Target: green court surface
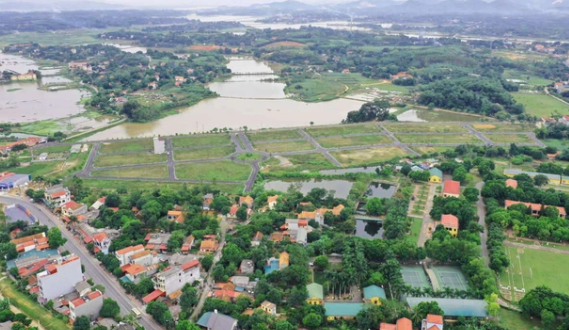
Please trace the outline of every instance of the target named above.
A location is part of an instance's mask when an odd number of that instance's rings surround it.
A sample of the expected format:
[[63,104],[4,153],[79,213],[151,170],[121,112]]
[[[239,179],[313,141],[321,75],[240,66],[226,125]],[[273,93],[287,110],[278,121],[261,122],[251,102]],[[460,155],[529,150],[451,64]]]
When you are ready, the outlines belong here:
[[405,284],[412,286],[414,288],[426,288],[431,287],[431,285],[426,274],[424,270],[421,266],[401,266],[401,273]]
[[468,286],[468,283],[465,277],[459,267],[441,266],[433,266],[431,268],[435,275],[438,281],[441,288],[448,287],[457,290],[467,290]]

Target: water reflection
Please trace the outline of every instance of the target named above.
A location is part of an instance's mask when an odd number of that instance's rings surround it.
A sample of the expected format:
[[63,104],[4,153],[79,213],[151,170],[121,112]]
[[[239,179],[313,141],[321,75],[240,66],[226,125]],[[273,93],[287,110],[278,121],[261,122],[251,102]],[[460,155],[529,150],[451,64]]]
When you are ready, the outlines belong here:
[[373,182],[368,186],[368,190],[366,192],[366,196],[368,197],[387,198],[391,198],[394,194],[396,190],[396,186],[389,184],[381,183],[377,182]]
[[356,231],[355,235],[362,238],[369,239],[383,239],[383,233],[382,222],[378,221],[370,220],[356,220]]
[[353,183],[345,180],[325,180],[317,181],[313,179],[309,181],[270,181],[265,184],[264,187],[265,190],[274,190],[283,192],[287,192],[290,186],[292,185],[302,193],[306,194],[315,188],[323,188],[329,191],[333,190],[336,198],[346,199],[352,187]]

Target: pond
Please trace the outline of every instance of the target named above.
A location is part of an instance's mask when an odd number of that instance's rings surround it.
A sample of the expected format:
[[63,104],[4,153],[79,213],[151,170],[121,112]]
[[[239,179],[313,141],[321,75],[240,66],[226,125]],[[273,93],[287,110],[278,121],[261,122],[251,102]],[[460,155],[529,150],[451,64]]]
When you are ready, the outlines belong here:
[[306,194],[315,188],[323,188],[329,191],[333,190],[336,198],[346,199],[352,187],[353,183],[349,181],[343,180],[323,180],[317,181],[313,179],[309,181],[270,181],[265,184],[264,187],[265,190],[274,190],[283,192],[287,192],[290,186],[292,185],[299,190],[302,194]]
[[383,239],[383,234],[382,221],[366,220],[357,219],[356,222],[356,229],[355,236],[367,239]]
[[320,174],[329,175],[341,175],[349,173],[366,173],[371,174],[376,173],[377,168],[382,169],[379,167],[369,166],[371,167],[346,168],[348,169],[339,169],[323,170],[319,171]]
[[396,190],[396,186],[394,185],[376,182],[372,182],[368,187],[368,189],[365,194],[368,198],[376,197],[379,198],[390,198],[395,194]]
[[121,51],[129,53],[135,53],[140,52],[145,53],[147,52],[147,48],[143,47],[128,45],[117,44],[109,43],[104,43],[104,45],[114,46],[115,47],[120,49]]
[[340,123],[350,111],[359,109],[364,102],[345,99],[338,99],[327,102],[313,103],[305,103],[286,98],[284,91],[285,84],[270,80],[278,78],[267,63],[252,58],[242,57],[230,57],[227,65],[232,71],[234,75],[226,81],[209,84],[210,89],[219,93],[220,97],[204,100],[193,106],[179,109],[179,113],[148,123],[125,123],[96,134],[88,138],[88,140],[99,140],[164,135],[185,134],[197,132],[206,132],[216,128],[229,128],[237,130],[246,125],[250,129],[259,129],[288,127],[309,126],[312,122],[317,125],[334,124]]

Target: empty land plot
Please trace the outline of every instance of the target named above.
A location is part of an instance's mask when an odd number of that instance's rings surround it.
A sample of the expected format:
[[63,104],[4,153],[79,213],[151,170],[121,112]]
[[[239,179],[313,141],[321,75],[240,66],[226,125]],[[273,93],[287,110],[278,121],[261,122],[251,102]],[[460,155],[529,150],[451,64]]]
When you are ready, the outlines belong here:
[[368,145],[377,144],[388,144],[393,142],[390,138],[384,135],[367,135],[363,136],[340,136],[321,138],[316,139],[321,146],[325,148],[341,147],[348,146]]
[[248,132],[247,137],[253,142],[265,141],[280,140],[284,140],[299,139],[303,137],[298,130],[279,130],[277,131],[266,131]]
[[271,143],[255,144],[255,149],[266,152],[271,153],[287,152],[309,150],[314,149],[313,145],[307,141],[290,141],[286,142],[279,142]]
[[536,126],[529,125],[515,124],[493,123],[486,123],[484,124],[472,124],[471,126],[475,129],[482,132],[530,132],[534,130]]
[[183,149],[178,149],[174,150],[174,159],[177,161],[193,160],[200,159],[205,159],[220,158],[228,156],[235,152],[235,147],[231,146],[227,146],[223,147],[207,147],[203,148]]
[[395,133],[419,133],[423,132],[436,133],[466,132],[469,130],[459,125],[449,124],[441,124],[433,123],[425,124],[421,123],[417,124],[394,124],[386,123],[381,125],[384,126],[388,130]]
[[102,153],[113,153],[124,152],[145,151],[149,151],[153,149],[153,140],[137,140],[135,141],[126,141],[106,143],[101,146],[99,152]]
[[167,166],[150,166],[138,167],[126,168],[110,169],[96,170],[91,172],[91,176],[100,177],[133,178],[168,178],[168,171]]
[[498,143],[533,143],[533,140],[529,138],[530,137],[526,134],[487,134],[486,137],[493,142]]
[[263,164],[263,172],[267,172],[271,173],[283,171],[291,172],[292,171],[316,171],[324,169],[336,168],[325,156],[320,153],[310,153],[308,154],[301,154],[297,155],[283,156],[283,162],[281,163],[278,159],[274,158],[264,163]]
[[344,125],[329,127],[313,128],[309,128],[305,130],[308,134],[316,138],[321,137],[335,136],[355,134],[367,134],[380,133],[381,131],[377,125],[373,124],[365,124],[361,125]]
[[297,42],[291,41],[277,41],[279,42],[274,42],[266,45],[263,47],[268,48],[274,48],[287,47],[298,48],[305,47],[305,44]]
[[428,147],[426,146],[423,146],[419,147],[412,147],[411,149],[417,152],[422,155],[424,154],[441,153],[451,149],[453,149],[456,147],[440,146],[432,146]]
[[174,148],[183,147],[205,146],[214,145],[223,145],[232,143],[229,135],[207,135],[205,136],[196,136],[176,138],[172,138],[172,144]]
[[544,116],[550,116],[556,114],[561,115],[565,115],[569,114],[569,106],[552,97],[548,95],[542,94],[533,94],[517,93],[513,93],[514,99],[519,103],[524,105],[528,114],[539,117]]
[[456,143],[466,143],[479,144],[483,142],[472,134],[412,134],[408,134],[402,135],[400,134],[395,136],[403,143],[426,143],[433,144]]
[[38,155],[42,153],[60,153],[69,152],[71,148],[69,145],[62,145],[60,146],[54,146],[42,148],[33,149],[34,154]]
[[526,292],[539,286],[543,285],[548,287],[555,291],[569,294],[569,283],[566,279],[566,266],[569,262],[569,255],[553,252],[507,246],[505,246],[506,252],[510,259],[511,265],[508,270],[501,273],[500,278],[500,284],[506,287],[514,284],[518,289],[525,288]]
[[212,162],[202,163],[184,164],[176,165],[176,178],[181,179],[208,180],[227,181],[246,181],[250,176],[252,169],[250,165],[228,161],[222,161],[220,162]]
[[381,147],[377,148],[372,148],[357,150],[347,150],[331,152],[331,155],[339,161],[344,166],[361,166],[377,164],[397,157],[402,157],[408,154],[406,151],[400,148],[394,147]]
[[128,156],[123,155],[119,154],[115,155],[101,155],[96,158],[94,165],[96,167],[106,167],[128,165],[145,164],[149,164],[165,162],[167,161],[167,155],[163,154],[141,153],[136,153]]

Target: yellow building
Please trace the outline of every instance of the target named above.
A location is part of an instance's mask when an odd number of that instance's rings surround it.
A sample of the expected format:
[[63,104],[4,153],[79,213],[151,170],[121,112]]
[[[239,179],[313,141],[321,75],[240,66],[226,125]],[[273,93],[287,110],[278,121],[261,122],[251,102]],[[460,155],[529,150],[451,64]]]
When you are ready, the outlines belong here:
[[450,234],[455,237],[458,235],[459,225],[459,221],[457,217],[451,214],[443,214],[441,218],[441,223]]
[[323,303],[324,298],[323,293],[323,286],[317,283],[312,283],[306,286],[308,294],[308,295],[306,300],[308,304],[315,305],[322,305]]
[[441,183],[442,181],[443,175],[441,170],[437,168],[432,168],[428,171],[430,172],[430,177],[429,181],[432,183]]
[[364,302],[379,306],[382,304],[382,300],[386,300],[386,295],[384,289],[380,287],[375,285],[371,285],[371,286],[366,287],[363,289],[364,293]]

